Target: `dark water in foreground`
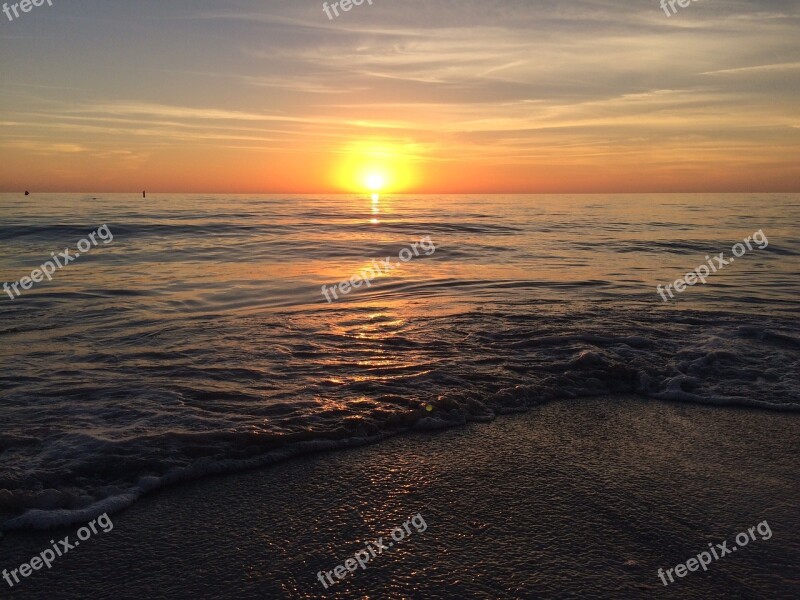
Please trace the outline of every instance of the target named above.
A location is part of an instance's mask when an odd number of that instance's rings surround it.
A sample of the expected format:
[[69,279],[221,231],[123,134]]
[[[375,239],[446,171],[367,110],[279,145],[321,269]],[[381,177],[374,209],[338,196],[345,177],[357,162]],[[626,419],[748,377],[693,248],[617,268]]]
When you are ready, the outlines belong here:
[[[800,411],[800,325],[798,321],[800,195],[499,196],[393,197],[275,197],[123,196],[44,195],[26,198],[0,194],[0,281],[14,282],[106,223],[115,239],[98,245],[17,299],[0,296],[0,456],[0,518],[8,529],[88,520],[87,515],[128,505],[144,492],[171,481],[271,462],[289,455],[355,443],[410,427],[431,429],[482,420],[551,400],[632,391],[651,398]],[[714,256],[761,229],[769,246],[753,249],[666,305],[656,293],[655,285],[670,283]],[[398,267],[329,304],[320,292],[389,257]],[[418,255],[399,265],[398,253],[429,236]]]

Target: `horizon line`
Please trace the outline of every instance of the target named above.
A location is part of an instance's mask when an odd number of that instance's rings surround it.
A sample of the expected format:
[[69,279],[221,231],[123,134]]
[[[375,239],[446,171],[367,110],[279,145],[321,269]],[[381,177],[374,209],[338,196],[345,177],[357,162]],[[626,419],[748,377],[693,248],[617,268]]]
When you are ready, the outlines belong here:
[[247,195],[278,195],[299,196],[316,195],[335,196],[370,195],[375,194],[388,196],[413,195],[570,195],[601,195],[616,194],[620,195],[641,194],[744,194],[748,193],[769,194],[773,193],[788,194],[799,194],[800,190],[744,190],[740,191],[722,190],[686,190],[666,191],[662,190],[610,191],[553,191],[549,192],[537,191],[473,191],[385,192],[364,191],[344,192],[340,191],[334,192],[310,191],[304,192],[268,191],[243,192],[230,190],[195,190],[185,191],[169,190],[165,191],[153,190],[110,191],[106,190],[81,190],[33,191],[32,190],[0,190],[0,194],[23,194],[27,191],[31,194],[132,194],[140,195],[143,191],[149,194],[222,194]]

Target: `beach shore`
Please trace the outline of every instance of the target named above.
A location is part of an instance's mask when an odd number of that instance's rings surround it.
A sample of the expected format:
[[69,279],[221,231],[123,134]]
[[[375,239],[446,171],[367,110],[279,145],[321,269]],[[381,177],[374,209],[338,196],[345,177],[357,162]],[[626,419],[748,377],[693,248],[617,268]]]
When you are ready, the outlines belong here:
[[[339,598],[794,598],[799,590],[800,539],[798,414],[660,402],[625,395],[549,403],[522,414],[440,432],[410,432],[370,446],[297,458],[270,468],[209,478],[153,492],[123,512],[112,515],[114,530],[96,535],[11,588],[0,579],[3,597],[64,599]],[[709,548],[767,520],[773,536],[756,540],[665,587],[657,575]],[[50,532],[11,532],[0,538],[0,569],[14,569],[67,535],[75,539],[78,526]],[[325,590],[317,573],[331,571],[378,538],[391,541],[391,531],[418,514],[427,527],[408,531],[403,539]]]

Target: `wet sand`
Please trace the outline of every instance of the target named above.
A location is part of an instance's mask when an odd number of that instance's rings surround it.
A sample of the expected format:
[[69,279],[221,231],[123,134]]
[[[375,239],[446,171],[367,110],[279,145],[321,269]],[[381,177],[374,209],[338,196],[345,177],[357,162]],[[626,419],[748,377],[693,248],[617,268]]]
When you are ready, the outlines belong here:
[[[1,579],[2,597],[67,599],[344,598],[794,598],[800,594],[800,483],[800,414],[668,403],[622,396],[555,402],[521,414],[441,432],[413,432],[370,446],[299,458],[266,469],[216,477],[154,492],[113,518],[114,530],[96,535],[57,560],[49,571],[37,571],[12,589]],[[772,539],[755,541],[664,588],[656,569],[672,567],[766,519],[771,527]],[[391,530],[420,512],[428,528],[411,534],[326,591],[317,578],[318,571],[330,571],[377,538],[389,541]],[[0,539],[0,569],[13,569],[51,545],[48,540],[75,536],[78,526],[56,531],[9,533]]]

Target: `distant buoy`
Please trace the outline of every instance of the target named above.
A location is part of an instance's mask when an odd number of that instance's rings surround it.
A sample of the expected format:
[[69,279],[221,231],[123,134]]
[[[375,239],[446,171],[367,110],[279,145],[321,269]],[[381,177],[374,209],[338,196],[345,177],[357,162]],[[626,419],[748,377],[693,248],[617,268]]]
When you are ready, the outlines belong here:
[[29,191],[26,190],[25,192],[25,196],[28,196],[30,194]]

